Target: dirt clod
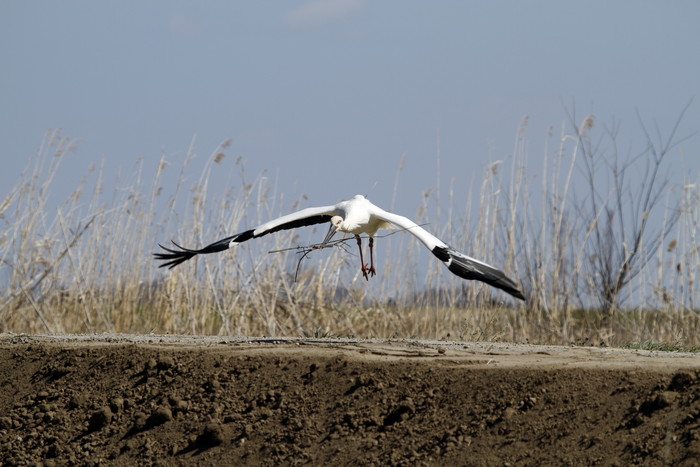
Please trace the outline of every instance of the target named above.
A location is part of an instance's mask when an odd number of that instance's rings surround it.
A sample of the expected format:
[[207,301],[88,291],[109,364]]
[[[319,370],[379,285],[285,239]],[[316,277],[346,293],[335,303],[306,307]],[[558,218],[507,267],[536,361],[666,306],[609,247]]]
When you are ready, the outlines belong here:
[[168,407],[157,407],[153,412],[147,421],[147,426],[152,427],[158,426],[170,421],[174,418],[171,411]]
[[108,425],[112,421],[113,415],[112,410],[108,407],[103,407],[92,413],[89,421],[88,430],[91,431],[96,431],[101,429]]
[[224,442],[224,436],[222,426],[218,423],[210,423],[205,426],[204,431],[198,438],[198,442],[203,446],[209,447],[216,446]]

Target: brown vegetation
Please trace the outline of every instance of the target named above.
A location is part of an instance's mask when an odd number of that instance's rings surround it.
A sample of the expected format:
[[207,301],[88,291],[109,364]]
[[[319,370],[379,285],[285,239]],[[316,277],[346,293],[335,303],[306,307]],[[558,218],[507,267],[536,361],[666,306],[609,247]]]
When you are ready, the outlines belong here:
[[[263,176],[249,182],[240,159],[225,158],[229,141],[215,148],[193,183],[185,175],[194,171],[194,152],[187,153],[176,181],[169,178],[170,163],[164,155],[158,162],[150,182],[144,182],[144,164],[139,164],[128,184],[118,184],[110,201],[105,201],[103,173],[91,170],[62,205],[51,199],[51,185],[75,142],[58,131],[48,132],[36,157],[29,162],[26,173],[0,202],[0,282],[0,332],[148,332],[223,335],[404,337],[554,343],[604,343],[658,342],[688,345],[700,345],[698,302],[700,193],[695,166],[673,185],[664,175],[670,162],[680,161],[675,125],[666,140],[649,138],[631,158],[621,157],[617,125],[597,131],[590,116],[572,130],[565,126],[555,141],[557,150],[546,149],[539,191],[527,167],[526,121],[519,132],[513,156],[486,167],[475,205],[451,197],[447,204],[429,189],[414,218],[457,249],[496,265],[521,282],[529,302],[521,305],[483,285],[455,279],[409,235],[388,235],[377,242],[385,256],[377,278],[368,284],[358,276],[352,250],[321,251],[304,259],[297,275],[298,255],[293,251],[271,252],[319,239],[322,230],[277,233],[222,254],[199,258],[171,271],[158,270],[150,255],[157,243],[175,239],[182,245],[195,247],[254,226],[276,215],[309,205],[305,199],[290,204]],[[223,193],[209,193],[210,172],[230,163],[229,170],[240,172],[240,180]],[[440,218],[432,221],[428,215],[436,204]]]

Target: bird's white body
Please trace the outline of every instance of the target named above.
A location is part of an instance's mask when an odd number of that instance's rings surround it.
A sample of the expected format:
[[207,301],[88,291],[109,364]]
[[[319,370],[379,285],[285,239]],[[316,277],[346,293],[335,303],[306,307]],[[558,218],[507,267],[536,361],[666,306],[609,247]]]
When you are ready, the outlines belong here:
[[392,228],[392,225],[384,219],[375,215],[378,208],[361,195],[356,195],[352,200],[339,203],[340,210],[344,211],[344,215],[339,215],[341,221],[337,228],[338,231],[357,235],[364,233],[370,236],[374,236],[378,230]]
[[[308,208],[269,221],[255,228],[221,240],[198,250],[185,249],[176,244],[180,250],[174,250],[163,247],[168,253],[155,253],[156,258],[167,261],[161,267],[166,266],[173,267],[198,254],[219,252],[237,245],[245,241],[282,230],[330,222],[330,228],[324,244],[337,232],[349,233],[356,237],[360,249],[361,269],[365,278],[375,274],[372,255],[373,239],[378,230],[396,227],[407,231],[415,236],[420,241],[455,274],[465,279],[482,281],[501,289],[518,298],[525,300],[516,284],[500,271],[485,263],[458,252],[406,217],[388,212],[378,207],[361,195],[356,195],[352,199],[340,202],[334,205]],[[367,234],[370,239],[370,268],[365,267],[362,252],[360,234]]]

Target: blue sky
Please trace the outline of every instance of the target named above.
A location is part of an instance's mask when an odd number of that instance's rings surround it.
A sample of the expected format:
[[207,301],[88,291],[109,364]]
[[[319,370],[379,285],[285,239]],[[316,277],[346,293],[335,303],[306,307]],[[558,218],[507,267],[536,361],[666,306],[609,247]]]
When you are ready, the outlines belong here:
[[[440,176],[446,185],[452,177],[463,192],[476,182],[489,162],[511,154],[518,125],[527,114],[530,157],[536,172],[549,125],[559,126],[566,118],[564,106],[574,103],[579,117],[592,112],[602,124],[619,118],[625,143],[640,137],[636,111],[668,132],[683,107],[700,91],[700,1],[601,1],[573,2],[551,1],[391,1],[333,0],[242,2],[235,1],[61,2],[3,0],[0,4],[0,151],[3,166],[0,181],[6,192],[14,184],[47,128],[63,127],[64,134],[81,140],[77,152],[69,155],[55,184],[68,192],[87,166],[104,160],[108,170],[128,172],[139,157],[154,165],[163,152],[173,161],[181,160],[195,136],[194,150],[204,158],[230,137],[229,161],[242,155],[252,176],[267,168],[289,200],[306,193],[309,205],[326,205],[362,192],[379,205],[388,206],[401,156],[407,155],[396,210],[411,215],[420,202],[420,192],[435,185],[437,134],[440,142]],[[700,102],[693,103],[680,131],[683,136],[700,129]],[[697,137],[683,143],[686,155],[700,167]]]

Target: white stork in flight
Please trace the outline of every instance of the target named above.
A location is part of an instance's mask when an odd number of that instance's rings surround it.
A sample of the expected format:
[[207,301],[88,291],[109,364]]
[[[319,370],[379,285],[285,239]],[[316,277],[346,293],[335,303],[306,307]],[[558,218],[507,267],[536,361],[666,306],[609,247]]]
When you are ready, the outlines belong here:
[[[355,235],[360,253],[361,270],[365,279],[376,274],[373,257],[374,236],[379,229],[386,229],[395,226],[411,233],[427,247],[454,274],[464,279],[481,281],[500,289],[521,300],[525,300],[516,283],[498,269],[455,250],[406,217],[388,212],[374,205],[362,195],[356,195],[350,200],[342,201],[335,205],[319,207],[311,207],[274,219],[252,229],[223,239],[197,250],[184,248],[173,242],[178,249],[168,248],[158,245],[167,252],[154,254],[157,260],[165,261],[159,266],[172,268],[198,254],[206,254],[224,251],[243,242],[282,230],[330,222],[330,228],[323,244],[327,243],[338,231]],[[364,263],[360,236],[362,232],[369,236],[370,267]]]

